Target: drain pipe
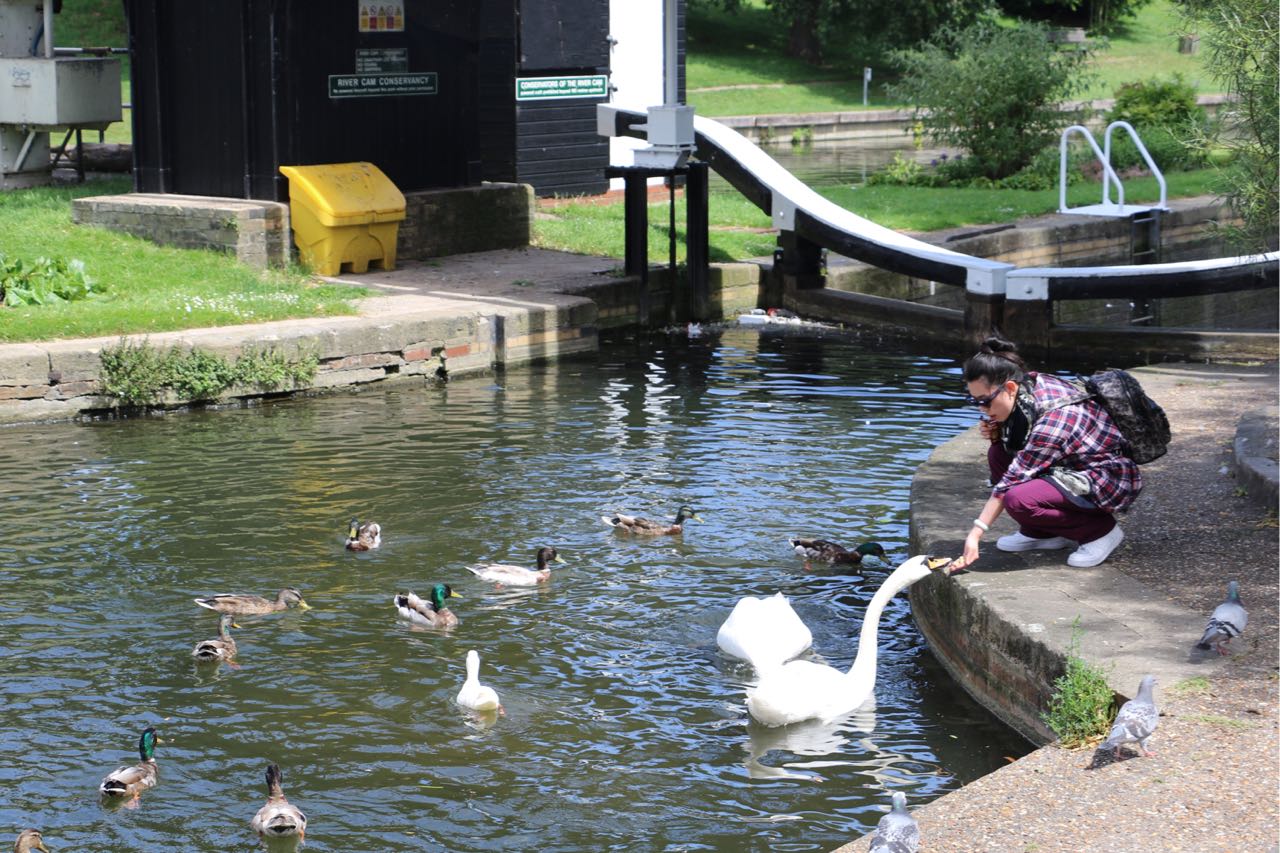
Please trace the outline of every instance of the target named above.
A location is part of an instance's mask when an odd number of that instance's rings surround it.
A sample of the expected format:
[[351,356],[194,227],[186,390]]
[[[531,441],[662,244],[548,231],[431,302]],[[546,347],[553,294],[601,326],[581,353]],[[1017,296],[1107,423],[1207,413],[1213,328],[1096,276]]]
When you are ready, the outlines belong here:
[[[43,12],[44,52],[46,60],[54,58],[54,45],[53,10],[54,0],[43,0],[42,8]],[[23,159],[19,156],[19,162]]]

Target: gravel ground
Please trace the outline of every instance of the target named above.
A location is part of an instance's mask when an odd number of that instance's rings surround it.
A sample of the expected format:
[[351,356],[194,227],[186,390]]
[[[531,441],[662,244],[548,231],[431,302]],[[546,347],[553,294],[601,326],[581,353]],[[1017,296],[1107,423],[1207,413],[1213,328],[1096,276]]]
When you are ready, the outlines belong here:
[[[1275,371],[1204,366],[1187,369],[1150,369],[1138,373],[1146,389],[1168,412],[1175,436],[1168,455],[1144,467],[1145,493],[1121,522],[1128,538],[1109,564],[1191,609],[1208,614],[1224,597],[1227,580],[1237,580],[1251,620],[1244,636],[1232,643],[1230,661],[1211,678],[1156,687],[1161,724],[1149,744],[1155,755],[1141,758],[1129,747],[1119,762],[1090,751],[1046,747],[914,812],[921,826],[921,853],[996,851],[1003,853],[1054,853],[1062,851],[1275,853],[1280,850],[1280,709],[1277,699],[1280,658],[1277,597],[1280,586],[1280,536],[1274,507],[1267,509],[1240,493],[1232,471],[1231,447],[1238,422],[1246,412],[1277,400]],[[868,850],[866,838],[840,848],[840,853]]]

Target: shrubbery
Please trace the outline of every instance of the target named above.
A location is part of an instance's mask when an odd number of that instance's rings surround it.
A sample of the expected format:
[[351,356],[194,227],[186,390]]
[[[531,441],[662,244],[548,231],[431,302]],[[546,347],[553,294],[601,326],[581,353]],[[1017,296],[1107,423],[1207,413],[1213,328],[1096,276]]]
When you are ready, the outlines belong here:
[[0,251],[0,303],[10,307],[28,305],[46,305],[101,296],[104,290],[87,274],[83,263],[78,260],[51,259],[42,257],[31,261],[9,257]]
[[199,349],[179,349],[159,350],[145,343],[135,344],[123,339],[117,346],[102,349],[101,355],[103,391],[126,406],[144,406],[154,402],[165,390],[170,390],[183,400],[199,401],[215,399],[236,384],[272,391],[290,385],[303,385],[313,380],[319,361],[313,355],[292,361],[276,351],[262,350],[245,351],[233,361]]

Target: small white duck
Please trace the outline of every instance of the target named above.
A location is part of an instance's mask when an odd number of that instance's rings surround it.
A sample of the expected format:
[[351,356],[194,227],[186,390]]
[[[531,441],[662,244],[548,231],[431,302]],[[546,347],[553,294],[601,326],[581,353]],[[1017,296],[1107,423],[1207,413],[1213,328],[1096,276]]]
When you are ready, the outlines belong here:
[[760,674],[798,656],[812,645],[812,633],[792,608],[786,596],[780,592],[769,598],[745,597],[739,600],[717,634],[717,645],[726,655],[749,662]]
[[457,705],[470,710],[485,712],[494,711],[504,713],[497,692],[493,688],[480,684],[478,676],[480,663],[480,659],[477,651],[471,650],[467,652],[466,661],[467,678],[456,698]]
[[781,726],[815,718],[828,723],[855,710],[874,695],[876,675],[878,626],[885,605],[897,593],[950,563],[949,559],[915,556],[897,567],[875,594],[864,616],[857,655],[848,672],[843,672],[831,666],[804,660],[795,660],[763,672],[757,687],[747,689],[746,705],[751,716],[766,726]]

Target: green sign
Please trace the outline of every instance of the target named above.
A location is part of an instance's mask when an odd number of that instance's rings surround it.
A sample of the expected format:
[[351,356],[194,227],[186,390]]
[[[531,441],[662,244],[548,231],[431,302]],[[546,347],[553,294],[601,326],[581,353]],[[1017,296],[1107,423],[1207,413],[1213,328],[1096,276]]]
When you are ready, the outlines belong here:
[[577,98],[608,98],[608,75],[593,75],[586,76],[516,78],[516,101],[528,101]]
[[334,75],[328,75],[329,97],[333,99],[341,98],[416,95],[434,95],[438,93],[438,76],[436,72],[420,72],[416,73],[397,73]]

